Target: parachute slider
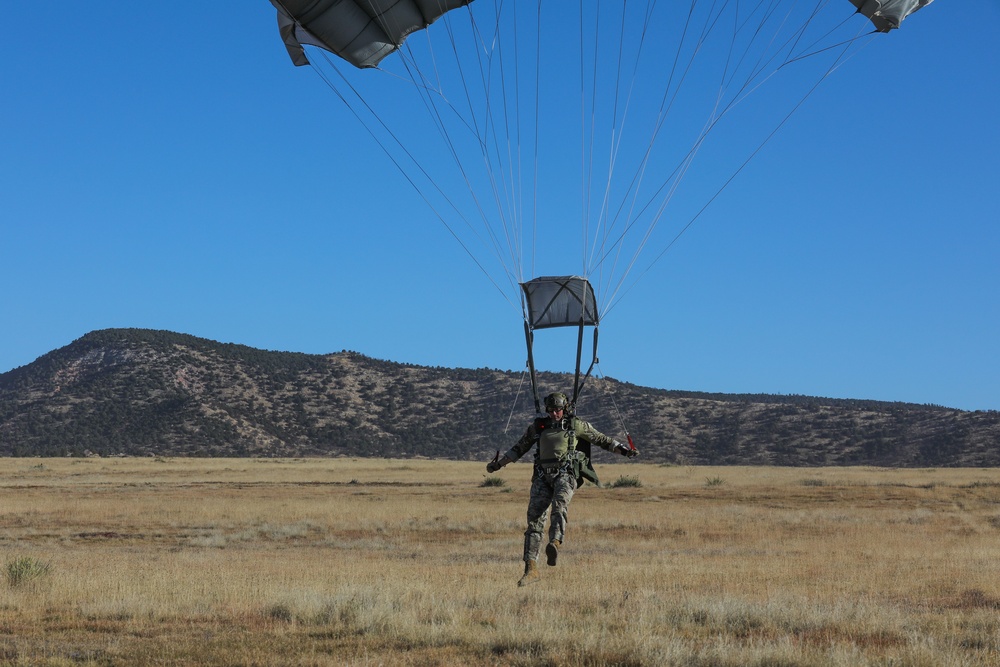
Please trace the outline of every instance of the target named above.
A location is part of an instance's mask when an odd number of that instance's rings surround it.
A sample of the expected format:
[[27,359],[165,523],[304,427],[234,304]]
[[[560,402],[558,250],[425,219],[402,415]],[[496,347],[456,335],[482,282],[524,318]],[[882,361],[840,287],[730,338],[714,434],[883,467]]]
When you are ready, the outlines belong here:
[[555,327],[570,326],[599,326],[599,317],[593,288],[587,279],[579,276],[537,277],[521,285],[526,301],[526,321],[532,330]]

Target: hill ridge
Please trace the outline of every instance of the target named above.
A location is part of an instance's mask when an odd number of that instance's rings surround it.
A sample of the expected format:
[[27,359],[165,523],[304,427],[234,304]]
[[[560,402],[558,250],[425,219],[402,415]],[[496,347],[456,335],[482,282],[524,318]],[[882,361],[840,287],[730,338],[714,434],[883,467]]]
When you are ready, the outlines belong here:
[[[201,456],[421,456],[478,460],[510,445],[533,414],[530,398],[518,388],[522,373],[502,370],[427,367],[372,358],[353,351],[318,354],[265,350],[163,330],[130,328],[95,330],[25,366],[0,374],[0,455],[16,456],[101,454]],[[581,416],[612,436],[622,431],[617,414],[602,392],[611,391],[647,462],[691,464],[1000,466],[1000,412],[963,411],[942,406],[792,395],[708,393],[646,388],[608,378],[592,380],[581,404]],[[542,372],[539,385],[555,390],[572,384],[568,375]],[[515,415],[514,427],[504,433],[510,414]]]

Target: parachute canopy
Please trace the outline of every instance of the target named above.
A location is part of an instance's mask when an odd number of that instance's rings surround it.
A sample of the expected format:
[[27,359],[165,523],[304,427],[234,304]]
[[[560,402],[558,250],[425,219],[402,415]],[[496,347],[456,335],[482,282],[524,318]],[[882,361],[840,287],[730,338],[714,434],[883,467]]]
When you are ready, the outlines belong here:
[[884,32],[899,28],[904,18],[916,11],[930,4],[933,0],[850,0],[857,7],[859,12],[871,20],[877,31]]
[[526,320],[531,329],[584,325],[597,326],[600,322],[593,288],[587,279],[579,276],[563,276],[561,277],[539,277],[521,284],[526,302]]
[[278,11],[279,31],[294,64],[298,66],[309,64],[302,45],[307,44],[328,50],[360,68],[376,67],[381,60],[401,46],[409,34],[425,28],[448,11],[468,4],[472,0],[270,0]]

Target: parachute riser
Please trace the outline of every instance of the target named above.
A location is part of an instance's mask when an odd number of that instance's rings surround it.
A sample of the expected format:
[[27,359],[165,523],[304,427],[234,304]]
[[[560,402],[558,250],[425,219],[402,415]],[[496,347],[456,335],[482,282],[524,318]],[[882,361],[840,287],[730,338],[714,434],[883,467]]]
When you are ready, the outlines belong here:
[[534,405],[536,413],[541,413],[541,406],[538,389],[533,353],[533,340],[534,334],[528,322],[525,320],[524,327],[527,350],[527,365],[528,365]]
[[584,323],[581,318],[578,329],[578,334],[575,369],[573,391],[571,401],[571,406],[575,407],[579,395],[580,381],[580,375],[582,352],[584,333]]
[[[585,324],[582,320],[578,327],[578,331],[574,380],[569,410],[570,414],[575,413],[576,405],[586,381],[590,377],[595,366],[599,362],[598,355],[598,328],[594,326],[592,357],[586,372],[581,376],[583,343],[584,343]],[[527,321],[524,326],[527,355],[527,363],[532,390],[532,394],[536,413],[541,414],[543,413],[540,397],[533,351],[534,332]]]
[[[599,363],[598,354],[598,329],[595,325],[593,337],[593,349],[592,358],[588,368],[582,380],[575,382],[573,404],[575,405],[577,399],[582,390],[584,385],[594,369],[595,365]],[[577,375],[579,375],[580,359],[580,347],[582,347],[582,324],[581,326],[581,333],[579,338],[577,368]]]

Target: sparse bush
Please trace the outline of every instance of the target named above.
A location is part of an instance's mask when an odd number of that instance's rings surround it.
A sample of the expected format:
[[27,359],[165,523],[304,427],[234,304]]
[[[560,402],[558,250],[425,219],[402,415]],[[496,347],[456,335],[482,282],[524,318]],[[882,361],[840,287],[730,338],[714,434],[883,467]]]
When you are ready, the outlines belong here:
[[6,574],[9,586],[14,588],[26,585],[35,582],[49,574],[51,570],[51,564],[32,557],[21,557],[8,562],[6,566]]
[[608,485],[609,488],[620,488],[624,487],[637,488],[642,487],[641,482],[637,476],[620,476],[618,479]]
[[994,488],[1000,486],[1000,482],[990,481],[975,481],[970,483],[962,485],[958,488],[974,489],[981,488]]
[[292,610],[287,604],[278,603],[271,606],[266,610],[265,615],[271,620],[283,622],[291,622],[294,617]]
[[502,487],[506,485],[506,479],[499,477],[486,477],[480,485],[482,487]]
[[824,480],[815,478],[809,478],[802,480],[801,484],[804,486],[822,487],[826,484]]
[[719,477],[706,478],[705,486],[710,488],[713,487],[717,487],[721,486],[725,484],[725,480]]

